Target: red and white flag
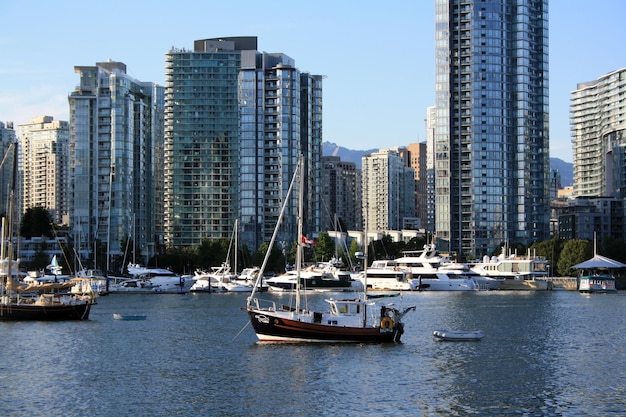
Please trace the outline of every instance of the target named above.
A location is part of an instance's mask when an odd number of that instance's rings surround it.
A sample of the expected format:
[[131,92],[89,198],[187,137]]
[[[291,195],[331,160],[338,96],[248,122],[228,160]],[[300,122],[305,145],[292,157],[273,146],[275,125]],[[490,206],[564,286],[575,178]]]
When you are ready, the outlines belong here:
[[305,235],[302,235],[301,240],[302,244],[307,245],[305,246],[309,247],[312,245],[316,245],[317,243],[315,240],[307,238]]

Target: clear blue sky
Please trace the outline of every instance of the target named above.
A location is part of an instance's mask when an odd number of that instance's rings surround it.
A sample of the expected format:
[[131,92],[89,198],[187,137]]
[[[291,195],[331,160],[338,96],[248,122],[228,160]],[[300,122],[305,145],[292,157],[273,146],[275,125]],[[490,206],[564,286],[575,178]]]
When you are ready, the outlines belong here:
[[[2,22],[0,29],[0,121],[22,124],[39,115],[49,115],[59,120],[69,120],[67,97],[79,82],[73,66],[93,65],[109,59],[126,63],[129,75],[141,81],[164,83],[164,55],[172,47],[193,49],[193,40],[225,36],[258,36],[260,51],[285,53],[294,59],[299,70],[327,76],[324,82],[324,140],[352,149],[359,150],[403,145],[424,140],[426,107],[434,104],[434,0],[373,1],[323,0],[308,2],[275,0],[219,1],[128,1],[110,0],[98,2],[68,0],[64,2],[5,0],[2,6]],[[555,0],[550,2],[550,105],[551,155],[571,162],[572,152],[569,125],[569,98],[577,83],[594,80],[607,73],[626,66],[626,2],[622,0]]]

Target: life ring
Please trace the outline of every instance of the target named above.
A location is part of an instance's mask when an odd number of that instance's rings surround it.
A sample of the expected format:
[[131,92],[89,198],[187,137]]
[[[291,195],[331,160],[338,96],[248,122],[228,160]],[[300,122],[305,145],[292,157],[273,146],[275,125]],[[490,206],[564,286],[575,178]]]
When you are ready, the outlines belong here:
[[394,323],[392,319],[389,317],[384,317],[381,321],[380,325],[381,329],[391,329],[394,327]]

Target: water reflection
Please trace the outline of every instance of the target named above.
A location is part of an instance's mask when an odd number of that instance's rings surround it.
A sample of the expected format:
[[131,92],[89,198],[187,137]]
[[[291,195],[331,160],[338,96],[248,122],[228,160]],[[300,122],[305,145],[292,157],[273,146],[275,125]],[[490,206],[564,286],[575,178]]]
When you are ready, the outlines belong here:
[[[405,317],[407,330],[402,344],[376,345],[259,345],[243,310],[246,295],[216,294],[135,296],[127,295],[103,297],[88,322],[66,323],[0,323],[0,347],[4,359],[0,365],[0,389],[3,393],[3,415],[143,415],[158,416],[235,415],[312,416],[503,415],[626,415],[624,394],[626,358],[623,335],[626,317],[626,294],[582,296],[575,292],[552,292],[529,293],[496,292],[480,293],[406,293],[396,303],[419,308]],[[431,335],[436,328],[482,329],[486,336],[481,342],[436,342]],[[147,314],[147,320],[135,322],[113,321],[113,312]],[[311,297],[310,303],[323,304],[328,293]]]

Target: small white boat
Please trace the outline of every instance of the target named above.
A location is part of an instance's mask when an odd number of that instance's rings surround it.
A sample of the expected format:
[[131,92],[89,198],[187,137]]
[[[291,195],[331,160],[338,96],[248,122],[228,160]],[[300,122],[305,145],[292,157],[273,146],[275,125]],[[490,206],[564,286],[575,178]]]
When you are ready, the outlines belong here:
[[446,341],[477,341],[481,340],[484,336],[483,332],[479,330],[470,331],[460,330],[448,330],[443,329],[439,330],[434,330],[433,335],[437,340]]
[[131,314],[124,314],[114,313],[113,316],[114,320],[126,320],[133,321],[144,320],[146,319],[146,315]]

